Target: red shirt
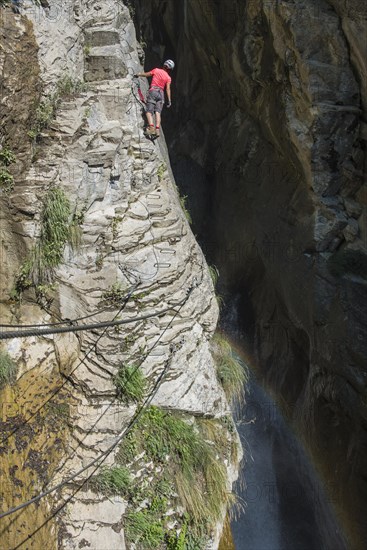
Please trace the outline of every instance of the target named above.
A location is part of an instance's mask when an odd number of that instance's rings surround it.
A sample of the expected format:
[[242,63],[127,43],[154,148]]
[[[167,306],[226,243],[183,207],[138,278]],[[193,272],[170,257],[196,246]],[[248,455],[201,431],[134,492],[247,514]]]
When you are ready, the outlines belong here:
[[158,87],[164,90],[166,85],[171,82],[171,78],[167,72],[163,69],[157,68],[153,68],[150,72],[153,76],[153,78],[151,84],[150,89],[153,87]]

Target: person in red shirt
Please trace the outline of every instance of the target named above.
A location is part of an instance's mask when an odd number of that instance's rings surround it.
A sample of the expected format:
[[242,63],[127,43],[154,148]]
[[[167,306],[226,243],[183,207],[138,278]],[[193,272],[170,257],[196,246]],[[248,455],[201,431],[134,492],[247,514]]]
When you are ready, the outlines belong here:
[[[158,137],[160,134],[161,114],[165,100],[164,91],[166,89],[168,102],[167,103],[167,108],[171,107],[171,80],[170,71],[174,69],[175,63],[171,60],[164,61],[163,68],[155,68],[148,72],[138,73],[133,76],[138,77],[153,77],[151,83],[146,100],[146,114],[148,122],[148,126],[146,133],[150,136],[154,136]],[[155,113],[156,125],[154,128],[154,115]]]

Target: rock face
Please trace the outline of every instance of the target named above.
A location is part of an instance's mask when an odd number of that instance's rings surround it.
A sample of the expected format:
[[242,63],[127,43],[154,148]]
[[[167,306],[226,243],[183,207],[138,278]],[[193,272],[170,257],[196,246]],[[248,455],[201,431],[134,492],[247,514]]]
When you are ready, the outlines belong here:
[[147,46],[146,69],[160,61],[154,52],[174,58],[177,63],[173,100],[176,117],[168,133],[174,172],[180,188],[187,194],[195,230],[211,261],[219,267],[224,292],[237,298],[248,344],[264,376],[285,404],[293,424],[306,440],[329,485],[335,489],[333,501],[345,523],[352,548],[365,548],[367,536],[363,510],[366,505],[366,470],[364,458],[367,440],[366,427],[366,301],[367,295],[366,204],[366,45],[367,15],[365,1],[314,0],[269,2],[265,0],[182,2],[180,7],[154,1],[135,2],[137,27]]
[[[91,1],[64,0],[44,8],[25,1],[20,17],[7,9],[0,11],[3,20],[0,62],[3,68],[3,140],[16,154],[13,189],[1,195],[2,210],[1,313],[2,323],[44,325],[63,320],[76,320],[73,324],[94,324],[126,319],[125,325],[3,341],[2,348],[18,365],[18,382],[4,396],[9,405],[2,419],[6,436],[1,446],[1,471],[7,485],[2,487],[3,510],[10,508],[73,475],[113,445],[136,412],[136,405],[124,406],[117,399],[113,378],[122,362],[138,362],[151,391],[162,377],[150,400],[151,404],[195,416],[219,418],[228,414],[229,406],[216,378],[215,368],[208,344],[217,324],[218,308],[206,262],[186,220],[172,178],[163,138],[154,144],[143,137],[141,109],[133,93],[131,76],[140,68],[135,32],[128,9],[118,0]],[[3,521],[1,535],[4,546],[15,547],[31,535],[27,547],[125,549],[123,522],[126,503],[120,497],[108,498],[89,489],[74,493],[76,485],[93,472],[90,468],[44,500]],[[50,189],[61,189],[70,202],[80,245],[66,245],[61,262],[42,280],[31,283],[25,266],[37,242],[42,242],[45,198]],[[107,457],[105,465],[113,465],[117,447]],[[18,299],[10,298],[18,280]],[[14,493],[14,483],[22,489]]]

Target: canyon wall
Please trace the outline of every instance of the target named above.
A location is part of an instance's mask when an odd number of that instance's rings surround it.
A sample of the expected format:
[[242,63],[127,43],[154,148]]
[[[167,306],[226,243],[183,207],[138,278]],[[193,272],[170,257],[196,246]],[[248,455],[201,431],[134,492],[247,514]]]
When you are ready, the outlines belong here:
[[[145,404],[186,419],[190,430],[212,426],[225,438],[226,458],[210,454],[210,434],[205,448],[216,465],[220,459],[227,469],[226,493],[230,490],[240,454],[227,400],[218,379],[209,345],[218,319],[218,307],[208,267],[182,210],[172,176],[164,138],[153,143],[143,137],[143,116],[131,75],[141,69],[142,46],[137,43],[129,9],[116,0],[67,0],[36,3],[23,1],[20,14],[13,13],[10,7],[1,8],[1,143],[2,149],[0,301],[1,332],[30,329],[31,333],[2,340],[0,348],[2,365],[16,365],[15,380],[1,388],[2,410],[0,457],[2,513],[35,497],[37,501],[0,521],[1,541],[5,548],[103,548],[122,550],[126,544],[125,518],[129,510],[128,498],[103,492],[89,477],[101,471],[88,466],[93,463],[106,472],[116,466],[119,444],[139,409],[138,398],[127,403],[117,397],[116,378],[125,368],[138,367],[145,381]],[[141,511],[148,505],[156,478],[164,470],[165,456],[161,457],[160,467],[139,457],[137,476],[152,489],[135,497]],[[171,488],[161,501],[170,506],[169,521],[173,536],[181,531],[184,509]],[[208,543],[210,548],[217,548],[222,518]],[[51,334],[37,335],[37,327],[50,329]],[[159,540],[163,544],[162,525],[157,525]],[[36,498],[42,491],[48,493],[41,499]],[[91,329],[79,331],[86,323]]]
[[351,548],[365,548],[367,536],[364,512],[366,505],[366,395],[367,201],[366,166],[367,115],[366,108],[367,10],[365,2],[329,0],[252,0],[245,1],[187,0],[180,2],[134,1],[137,33],[147,44],[146,70],[161,61],[162,57],[172,57],[177,63],[173,101],[174,114],[168,122],[167,134],[173,170],[182,193],[187,194],[195,232],[210,261],[219,268],[225,301],[237,300],[248,349],[262,376],[277,395],[299,435],[304,439],[322,475],[341,520],[346,527]]

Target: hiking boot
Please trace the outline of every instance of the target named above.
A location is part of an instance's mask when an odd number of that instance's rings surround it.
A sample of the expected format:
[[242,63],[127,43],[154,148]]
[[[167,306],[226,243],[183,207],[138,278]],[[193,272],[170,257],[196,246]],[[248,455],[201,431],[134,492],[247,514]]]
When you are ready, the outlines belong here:
[[156,130],[155,130],[154,126],[148,126],[146,129],[146,134],[149,136],[154,136],[156,134]]
[[155,132],[156,137],[159,137],[160,135],[160,127],[156,127]]

